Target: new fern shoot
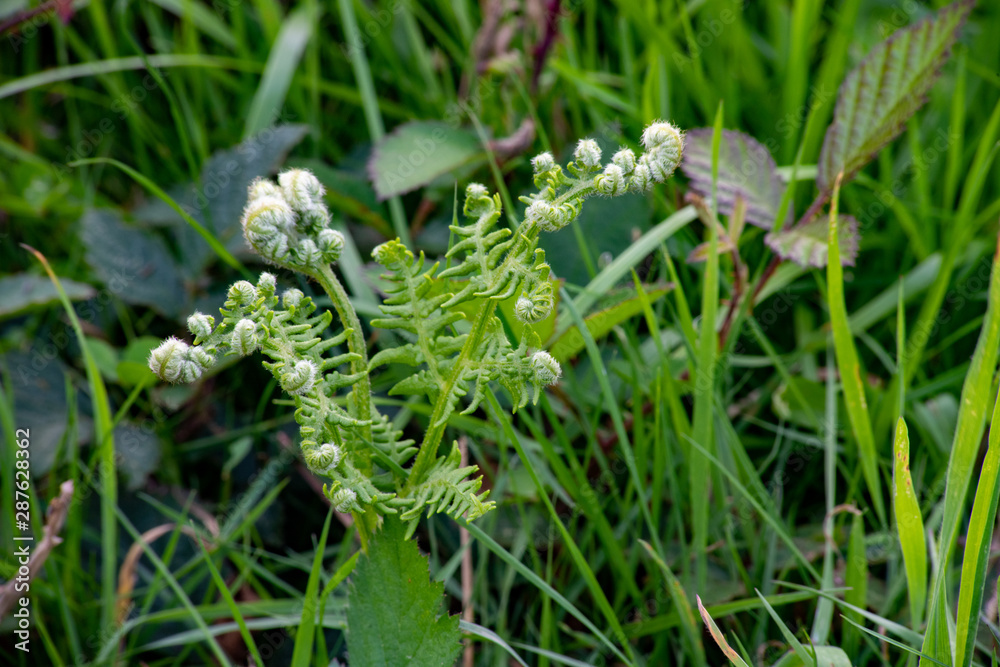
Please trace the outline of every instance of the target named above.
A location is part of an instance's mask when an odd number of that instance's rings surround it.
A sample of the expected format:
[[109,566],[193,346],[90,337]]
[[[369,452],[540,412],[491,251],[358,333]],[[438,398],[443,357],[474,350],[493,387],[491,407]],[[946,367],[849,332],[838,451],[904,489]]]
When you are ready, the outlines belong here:
[[[323,490],[337,510],[354,515],[365,549],[385,515],[399,515],[411,536],[421,515],[439,512],[474,520],[494,507],[474,466],[461,467],[457,444],[438,452],[449,419],[456,410],[475,411],[495,381],[510,394],[515,411],[559,379],[561,368],[529,328],[520,340],[510,340],[495,312],[499,302],[516,296],[514,312],[520,321],[533,324],[549,316],[554,306],[550,269],[537,243],[540,232],[553,232],[575,221],[587,197],[643,192],[669,177],[681,161],[683,140],[678,128],[662,121],[648,126],[642,136],[642,155],[623,148],[605,165],[596,141],[581,140],[565,170],[546,152],[532,159],[537,194],[521,199],[527,206],[523,220],[514,231],[497,225],[501,212],[500,197],[477,183],[467,186],[463,212],[470,222],[455,227],[446,270],[394,239],[376,247],[372,253],[391,285],[381,307],[384,316],[371,321],[373,327],[396,330],[402,343],[369,356],[359,318],[333,268],[344,248],[344,236],[331,228],[322,185],[310,172],[296,169],[281,173],[276,183],[262,179],[252,183],[241,223],[247,243],[268,263],[312,277],[330,297],[335,312],[323,311],[297,288],[278,293],[275,275],[262,272],[256,284],[241,280],[231,286],[219,320],[198,312],[187,319],[193,345],[171,337],[151,353],[148,366],[162,379],[172,382],[194,382],[224,355],[263,355],[265,366],[294,401],[303,458],[313,473],[329,480]],[[420,444],[407,438],[373,405],[370,376],[388,363],[413,366],[413,373],[396,384],[389,393],[425,396],[433,412]],[[469,324],[459,307],[475,300],[480,306]]]

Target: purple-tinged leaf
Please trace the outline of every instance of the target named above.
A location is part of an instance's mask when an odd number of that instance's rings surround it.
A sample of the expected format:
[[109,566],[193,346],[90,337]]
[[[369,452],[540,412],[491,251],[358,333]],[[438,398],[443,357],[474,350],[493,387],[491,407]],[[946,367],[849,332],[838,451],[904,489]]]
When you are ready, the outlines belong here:
[[824,200],[828,196],[838,173],[843,171],[845,183],[901,132],[906,122],[922,105],[974,4],[974,0],[959,0],[914,25],[896,32],[887,40],[875,46],[866,58],[850,72],[840,87],[833,121],[826,134],[818,165],[817,185]]
[[[718,192],[718,211],[724,215],[732,215],[737,197],[742,197],[746,204],[746,222],[764,229],[771,229],[777,216],[785,186],[777,173],[775,163],[768,149],[762,144],[748,135],[734,130],[723,130],[719,151]],[[706,200],[712,195],[712,128],[699,128],[688,131],[685,135],[685,148],[681,169],[690,180],[690,187]],[[791,212],[790,208],[786,223],[790,222]]]
[[[828,236],[829,218],[827,214],[820,214],[807,223],[783,230],[776,234],[768,234],[765,240],[768,246],[783,259],[791,260],[804,267],[822,268],[826,266],[828,254]],[[853,266],[858,253],[859,239],[859,227],[857,219],[851,216],[840,214],[838,220],[841,261],[843,265]]]

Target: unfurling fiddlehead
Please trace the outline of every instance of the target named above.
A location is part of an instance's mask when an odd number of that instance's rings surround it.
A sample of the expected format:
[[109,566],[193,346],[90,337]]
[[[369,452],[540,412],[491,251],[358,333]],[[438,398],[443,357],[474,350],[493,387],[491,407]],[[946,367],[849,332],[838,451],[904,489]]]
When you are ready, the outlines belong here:
[[[247,243],[268,262],[315,278],[330,297],[340,322],[340,334],[325,337],[335,317],[328,310],[316,316],[316,305],[297,288],[278,296],[276,276],[263,272],[256,285],[240,280],[230,288],[218,325],[214,317],[197,312],[187,319],[194,346],[172,337],[151,353],[148,365],[159,377],[172,382],[195,382],[224,355],[246,356],[259,352],[270,360],[263,363],[294,401],[304,461],[314,473],[330,480],[324,491],[337,510],[356,514],[365,540],[385,514],[400,513],[412,531],[421,514],[439,512],[475,519],[492,508],[474,466],[462,467],[456,445],[443,457],[437,453],[448,419],[465,399],[465,412],[476,411],[495,381],[510,394],[515,411],[559,379],[561,368],[528,327],[519,341],[511,341],[494,311],[501,300],[514,298],[514,316],[530,325],[551,315],[555,301],[549,266],[537,244],[539,231],[556,231],[575,220],[586,198],[640,192],[670,176],[681,159],[682,135],[669,123],[654,123],[643,132],[641,157],[623,148],[605,166],[596,141],[582,140],[565,172],[547,152],[532,160],[537,194],[526,198],[525,221],[514,231],[497,226],[501,213],[500,198],[478,183],[467,186],[464,211],[471,224],[451,226],[457,240],[445,256],[453,265],[442,271],[395,240],[374,248],[373,259],[384,267],[390,285],[373,326],[397,330],[406,342],[380,351],[369,360],[358,316],[330,265],[340,257],[346,239],[331,227],[322,185],[310,172],[295,169],[280,174],[277,183],[261,179],[251,184],[242,224]],[[400,433],[372,402],[369,374],[388,364],[405,364],[417,370],[393,386],[389,393],[427,395],[433,406],[430,424],[419,447]],[[463,323],[470,301],[477,311],[470,325]]]

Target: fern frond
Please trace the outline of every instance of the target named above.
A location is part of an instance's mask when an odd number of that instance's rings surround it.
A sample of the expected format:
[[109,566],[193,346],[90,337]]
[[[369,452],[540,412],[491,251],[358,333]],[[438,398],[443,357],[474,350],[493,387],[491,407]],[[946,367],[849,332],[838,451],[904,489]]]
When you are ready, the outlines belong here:
[[487,500],[490,491],[478,494],[482,484],[482,477],[469,478],[479,470],[476,465],[461,467],[461,454],[457,443],[453,443],[453,447],[447,456],[439,458],[422,483],[416,486],[405,500],[412,500],[412,505],[399,516],[405,521],[412,522],[410,532],[414,528],[417,521],[424,511],[428,514],[443,513],[455,518],[465,515],[470,520],[481,516],[495,507],[495,503]]
[[[398,351],[375,355],[369,365],[370,369],[389,362],[406,363],[413,366],[427,365],[427,376],[434,382],[434,392],[443,386],[444,378],[439,368],[440,360],[448,355],[441,349],[452,350],[455,345],[453,338],[445,332],[449,326],[464,316],[460,312],[443,311],[441,306],[450,298],[449,294],[430,294],[438,264],[424,271],[425,259],[423,252],[418,258],[397,240],[379,245],[372,254],[376,260],[390,272],[382,276],[394,284],[387,291],[390,296],[384,300],[381,309],[387,317],[373,319],[372,325],[380,328],[400,330],[416,336],[416,342],[402,346]],[[396,393],[413,393],[400,390]]]

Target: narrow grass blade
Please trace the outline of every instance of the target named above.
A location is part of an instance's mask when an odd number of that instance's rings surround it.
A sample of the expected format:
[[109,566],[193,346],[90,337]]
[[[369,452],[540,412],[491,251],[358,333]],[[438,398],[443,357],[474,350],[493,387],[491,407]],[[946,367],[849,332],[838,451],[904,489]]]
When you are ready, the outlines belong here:
[[738,667],[750,667],[735,650],[730,646],[719,628],[705,608],[701,600],[700,596],[696,596],[697,605],[700,613],[713,638],[719,647],[730,661]]
[[507,563],[515,570],[523,576],[534,586],[554,600],[598,638],[611,652],[627,664],[634,665],[616,645],[564,596],[557,591],[495,541],[474,523],[466,523],[464,527],[486,547]]
[[844,295],[843,274],[838,237],[838,220],[837,213],[840,183],[839,177],[835,184],[831,203],[828,245],[827,279],[829,308],[837,363],[850,423],[856,441],[863,474],[877,515],[882,524],[886,526],[886,517],[878,468],[877,451],[866,401],[861,369],[849,324]]
[[799,548],[781,521],[765,508],[761,502],[741,484],[736,475],[729,470],[713,455],[703,448],[691,438],[690,443],[693,448],[698,450],[709,462],[713,463],[728,480],[734,489],[744,496],[747,500],[760,515],[762,519],[770,525],[785,544],[802,567],[817,581],[822,581],[821,575]]
[[617,616],[595,575],[589,563],[580,550],[573,537],[566,528],[548,496],[548,492],[539,478],[534,466],[513,429],[507,416],[493,392],[489,391],[487,395],[488,402],[496,420],[501,424],[506,437],[517,453],[535,485],[539,497],[545,505],[552,520],[560,532],[574,562],[579,569],[595,601],[600,608],[613,632],[619,639],[627,654],[632,658],[631,649]]
[[911,619],[913,627],[920,627],[926,602],[927,582],[927,548],[921,511],[914,491],[909,469],[909,439],[907,425],[901,416],[897,422],[894,446],[893,491],[893,499],[896,528],[901,547],[906,573]]
[[[693,440],[713,455],[716,450],[713,431],[713,418],[716,357],[718,350],[716,320],[718,310],[719,270],[717,222],[714,210],[718,177],[720,144],[722,136],[722,107],[721,101],[716,116],[712,147],[712,173],[713,209],[707,225],[709,237],[707,262],[703,279],[701,313],[694,392]],[[709,485],[709,465],[707,460],[700,456],[692,456],[689,461],[689,491],[692,510],[693,536],[690,549],[696,554],[695,569],[697,590],[704,591],[707,584],[707,562],[706,553],[709,517],[709,502],[707,496]],[[722,493],[723,489],[714,489],[715,494]]]
[[794,652],[806,666],[816,666],[816,660],[802,645],[761,593],[755,589],[763,603],[765,608]]
[[[661,244],[695,219],[697,214],[693,206],[685,206],[662,221],[629,246],[626,250],[619,254],[599,273],[591,280],[585,288],[573,301],[577,309],[585,315],[603,295],[618,284],[632,269],[640,264],[645,257],[654,252]],[[570,326],[570,321],[557,326],[554,336],[558,336]]]
[[293,11],[282,21],[281,28],[272,45],[260,83],[247,112],[243,137],[246,139],[255,135],[272,124],[280,113],[297,67],[307,44],[312,37],[317,18],[309,9],[309,5],[305,5]]
[[873,637],[877,640],[887,643],[901,650],[923,659],[927,660],[943,667],[949,667],[949,666],[922,653],[918,650],[883,634],[880,634],[844,616],[844,620],[859,630]]
[[[826,379],[825,416],[821,431],[824,445],[824,482],[826,502],[826,520],[824,530],[824,555],[822,588],[827,589],[834,588],[833,571],[834,555],[833,524],[835,516],[836,495],[837,421],[837,399],[834,373],[828,373]],[[833,602],[822,597],[817,603],[811,639],[814,644],[822,645],[827,643],[834,611]],[[828,344],[827,358],[833,357]],[[747,322],[754,323],[753,318],[748,318]],[[766,340],[766,336],[760,335],[759,339]],[[787,379],[790,387],[796,386]]]
[[129,520],[127,516],[115,505],[113,510],[121,524],[135,541],[141,544],[143,550],[148,559],[152,562],[155,568],[167,583],[187,612],[187,618],[194,622],[197,627],[196,635],[207,641],[213,654],[221,665],[232,665],[230,661],[215,638],[215,634],[210,630],[205,620],[196,608],[183,588],[164,563]]
[[235,269],[241,272],[245,278],[253,279],[252,274],[215,238],[213,234],[192,217],[163,190],[148,178],[126,164],[110,158],[90,158],[74,161],[67,165],[72,167],[90,164],[109,164],[123,171],[176,212],[202,237],[222,260]]
[[517,663],[523,667],[529,667],[526,663],[509,644],[493,631],[475,623],[464,620],[459,620],[459,626],[461,630],[490,642],[504,649]]
[[330,524],[334,511],[332,507],[328,511],[320,539],[315,548],[313,563],[303,601],[303,606],[301,618],[296,636],[292,661],[293,667],[308,667],[312,662],[313,639],[315,634],[317,615],[317,610],[320,604],[318,596],[320,580],[322,571],[322,558],[325,551]]
[[956,621],[956,667],[968,667],[972,661],[982,605],[986,576],[990,566],[990,547],[1000,491],[1000,395],[994,408],[990,429],[988,450],[984,459],[970,519],[965,545]]
[[[846,603],[865,610],[867,603],[868,564],[865,544],[864,521],[860,514],[855,514],[853,518],[847,553],[847,561],[845,582],[849,590],[845,592],[844,598]],[[845,650],[851,655],[857,655],[860,636],[853,632],[846,627],[842,644]],[[855,612],[848,610],[844,615],[857,621],[861,621],[861,616]]]
[[1000,351],[1000,263],[995,255],[991,275],[986,316],[962,391],[958,419],[947,471],[942,524],[937,549],[939,566],[935,575],[928,615],[928,627],[922,651],[933,657],[947,661],[952,659],[947,633],[946,577],[951,554],[963,516],[963,510],[967,492],[975,466],[985,422],[988,403],[992,395],[992,381]]
[[694,613],[686,593],[680,583],[667,564],[652,548],[647,542],[640,539],[640,543],[663,573],[666,580],[666,588],[677,609],[685,636],[695,657],[694,664],[705,664],[705,656],[700,634],[697,628]]
[[833,600],[839,606],[845,609],[855,611],[860,615],[911,643],[919,643],[924,638],[919,633],[907,627],[876,614],[847,603],[838,598],[829,591],[823,591],[784,581],[777,581],[778,584],[797,591],[806,591],[818,596]]
[[231,611],[234,620],[239,628],[240,634],[246,647],[258,665],[264,664],[255,641],[251,633],[236,601],[204,545],[200,540],[196,540],[204,556],[204,560],[215,584],[223,598],[225,603]]
[[[355,13],[352,0],[338,0],[338,9],[344,29],[349,51],[349,60],[353,70],[371,140],[376,143],[385,135],[385,129],[379,108],[379,104],[362,36]],[[401,199],[397,196],[389,200],[390,214],[394,231],[405,246],[412,247],[412,242]]]
[[82,352],[94,414],[95,442],[97,446],[101,472],[101,541],[102,557],[101,580],[101,624],[103,630],[110,632],[114,623],[114,616],[116,595],[115,590],[118,551],[116,511],[117,501],[117,478],[111,410],[107,390],[76,313],[59,279],[52,269],[44,255],[32,247],[21,244],[27,250],[32,253],[41,264],[53,283],[72,326]]

